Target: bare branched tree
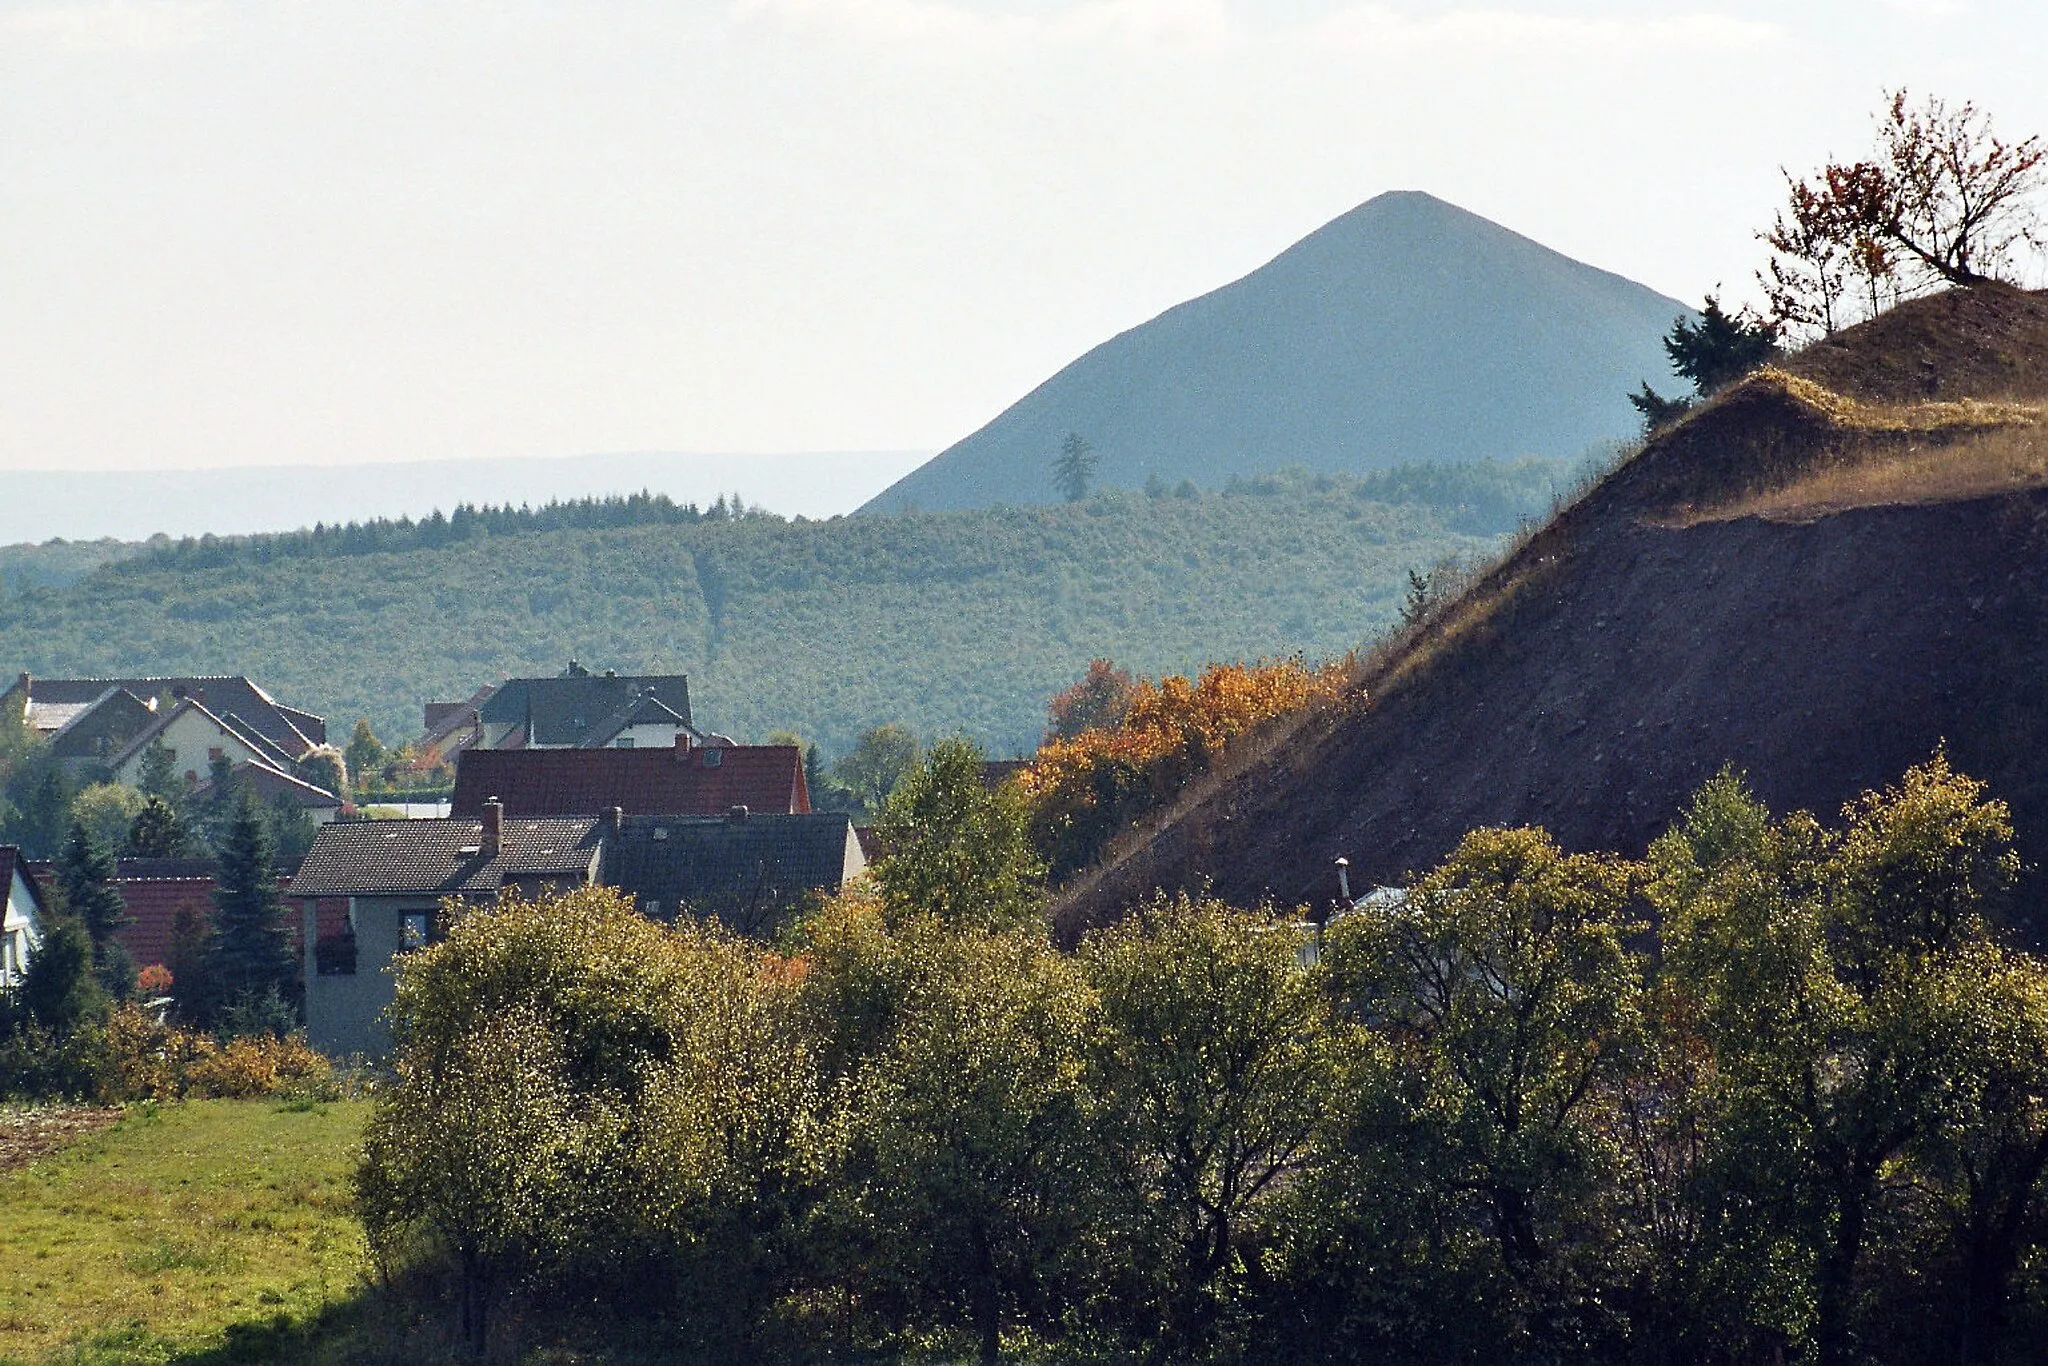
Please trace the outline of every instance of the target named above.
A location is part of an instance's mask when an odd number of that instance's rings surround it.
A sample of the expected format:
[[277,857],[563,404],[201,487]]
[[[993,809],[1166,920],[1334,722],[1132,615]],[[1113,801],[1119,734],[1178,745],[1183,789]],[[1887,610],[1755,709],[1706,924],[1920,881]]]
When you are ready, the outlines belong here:
[[1775,321],[1791,330],[1823,335],[1889,307],[1905,297],[1949,287],[2015,282],[2024,258],[2048,244],[2038,216],[2037,195],[2048,182],[2048,144],[2033,136],[2012,144],[1994,134],[1989,116],[1969,102],[1953,106],[1934,96],[1914,105],[1901,89],[1891,93],[1877,120],[1877,145],[1872,160],[1827,164],[1811,180],[1786,174],[1789,201],[1759,238],[1771,249],[1770,261],[1758,275]]

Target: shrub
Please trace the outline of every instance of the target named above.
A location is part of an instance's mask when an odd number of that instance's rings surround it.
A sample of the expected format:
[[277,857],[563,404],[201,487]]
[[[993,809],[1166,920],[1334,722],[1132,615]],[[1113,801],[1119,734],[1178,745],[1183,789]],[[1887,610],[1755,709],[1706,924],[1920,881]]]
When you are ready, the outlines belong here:
[[282,1037],[260,1034],[232,1038],[223,1044],[210,1035],[164,1023],[137,1006],[117,1009],[108,1020],[95,1090],[107,1102],[217,1098],[246,1098],[274,1094],[331,1078],[331,1064],[297,1035]]
[[1135,683],[1120,722],[1046,743],[1018,780],[1029,809],[1033,839],[1058,879],[1092,864],[1111,838],[1147,812],[1171,800],[1190,780],[1207,771],[1224,748],[1266,721],[1342,695],[1343,670],[1293,659],[1242,664],[1211,664],[1195,681],[1176,675]]

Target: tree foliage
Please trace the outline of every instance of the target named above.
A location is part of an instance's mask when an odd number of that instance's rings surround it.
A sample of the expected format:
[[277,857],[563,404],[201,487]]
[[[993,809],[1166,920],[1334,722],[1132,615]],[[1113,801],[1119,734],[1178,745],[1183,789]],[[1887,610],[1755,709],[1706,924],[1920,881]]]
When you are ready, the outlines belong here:
[[131,921],[117,881],[116,861],[108,848],[83,821],[77,821],[60,851],[56,863],[57,882],[65,909],[83,924],[91,941],[93,973],[103,991],[116,1000],[125,1000],[133,993],[137,969],[118,935]]
[[958,738],[942,741],[901,780],[883,808],[876,828],[885,849],[872,870],[886,913],[893,922],[928,914],[949,925],[998,930],[1028,924],[1037,917],[1044,869],[1030,842],[1022,800],[1007,785],[991,790],[982,782],[982,752],[970,742]]
[[1876,121],[1876,145],[1869,160],[1827,164],[1810,179],[1786,175],[1789,202],[1760,237],[1772,251],[1760,276],[1775,323],[1823,335],[1905,297],[1939,288],[2013,281],[2023,258],[2045,245],[2035,200],[2048,178],[2048,144],[2033,136],[2011,144],[1995,134],[1989,116],[1970,102],[1953,106],[1936,96],[1914,103],[1903,88],[1890,94]]
[[210,979],[219,996],[219,1011],[256,1009],[269,997],[294,1009],[299,991],[299,965],[279,894],[274,843],[263,812],[251,794],[241,792],[219,855],[219,869],[208,954]]
[[1135,682],[1119,722],[1047,742],[1019,778],[1036,846],[1047,854],[1055,879],[1092,864],[1111,838],[1205,772],[1228,745],[1272,719],[1340,697],[1344,679],[1339,666],[1312,667],[1296,659],[1210,666],[1193,680],[1177,675]]
[[1100,460],[1090,443],[1077,432],[1068,432],[1062,441],[1059,453],[1052,466],[1055,485],[1068,502],[1079,502],[1086,497]]
[[1983,1363],[2033,1361],[2048,1312],[2048,965],[1999,929],[2015,876],[2009,814],[1939,755],[1827,822],[1767,811],[1732,773],[1711,780],[1643,861],[1565,851],[1540,830],[1480,830],[1404,889],[1346,908],[1326,926],[1186,895],[1155,899],[1061,954],[1035,925],[997,930],[925,885],[928,907],[887,911],[881,887],[857,883],[768,952],[691,923],[664,928],[605,891],[449,911],[451,934],[399,966],[397,1083],[380,1098],[360,1183],[366,1226],[387,1268],[446,1267],[473,1343],[514,1354],[488,1327],[494,1306],[524,1300],[523,1323],[551,1323],[596,1300],[618,1321],[676,1324],[695,1355],[728,1359],[889,1356],[1202,1361]]

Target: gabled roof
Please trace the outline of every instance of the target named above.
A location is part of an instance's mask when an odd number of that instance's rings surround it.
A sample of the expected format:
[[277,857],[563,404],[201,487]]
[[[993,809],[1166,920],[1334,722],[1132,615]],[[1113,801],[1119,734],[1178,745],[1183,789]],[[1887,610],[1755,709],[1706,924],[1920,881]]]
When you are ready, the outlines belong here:
[[682,906],[699,915],[717,915],[735,929],[752,932],[811,892],[835,893],[866,865],[845,812],[713,818],[650,816],[628,817],[605,840],[602,881],[634,896],[642,908],[668,919]]
[[688,730],[688,723],[682,716],[653,696],[648,695],[632,699],[591,729],[580,748],[600,748],[610,745],[616,737],[629,728],[643,725],[670,726]]
[[233,714],[295,760],[316,744],[325,742],[325,722],[313,714],[279,705],[267,692],[244,676],[206,676],[87,679],[48,679],[23,676],[0,697],[24,696],[30,721],[44,729],[56,729],[44,720],[57,717],[56,725],[70,718],[66,710],[91,704],[111,688],[121,688],[146,701],[156,697],[201,699],[215,715]]
[[503,820],[500,850],[489,857],[482,850],[482,822],[472,820],[436,819],[335,823],[322,826],[288,890],[292,896],[404,896],[491,895],[508,886],[546,878],[595,879],[598,862],[601,825],[597,820]]
[[423,709],[424,732],[414,743],[416,749],[443,750],[454,739],[466,739],[462,732],[476,728],[480,719],[479,709],[497,690],[497,685],[485,684],[467,700],[459,702],[427,702]]
[[573,746],[582,744],[597,727],[637,697],[651,695],[675,713],[685,727],[691,724],[687,676],[612,676],[577,673],[548,678],[507,679],[478,709],[486,724],[515,726],[529,732],[534,746]]
[[[302,807],[310,810],[340,808],[345,804],[340,796],[314,784],[264,764],[247,761],[232,767],[231,772],[235,778],[247,785],[254,795],[266,802],[288,793]],[[195,796],[203,796],[211,792],[211,779],[205,779],[193,791]]]
[[230,736],[268,760],[269,749],[249,737],[245,732],[190,696],[175,706],[162,710],[152,723],[129,740],[127,744],[111,755],[105,761],[110,768],[120,768],[151,745],[179,718],[189,713],[198,713],[223,734]]
[[50,753],[55,759],[102,760],[119,750],[156,720],[156,714],[148,704],[123,687],[110,686],[94,701],[76,710],[50,739]]
[[811,809],[800,751],[794,746],[662,747],[626,749],[466,750],[459,755],[450,815],[465,819],[479,819],[484,801],[497,796],[509,815],[529,818],[601,814],[616,806],[630,815],[723,815],[739,804],[756,813],[804,813]]
[[34,909],[39,920],[46,913],[47,907],[40,884],[33,875],[29,862],[23,858],[18,846],[0,844],[0,911],[11,897],[14,880],[18,874],[26,885],[35,904]]

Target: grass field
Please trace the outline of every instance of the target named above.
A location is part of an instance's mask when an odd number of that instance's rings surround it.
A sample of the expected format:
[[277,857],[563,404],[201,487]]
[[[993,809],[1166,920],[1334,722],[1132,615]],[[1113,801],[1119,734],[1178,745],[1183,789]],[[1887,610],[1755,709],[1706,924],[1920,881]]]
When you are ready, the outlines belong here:
[[353,1152],[369,1108],[363,1101],[297,1106],[270,1101],[197,1102],[131,1109],[117,1124],[22,1168],[0,1174],[0,1363],[147,1363],[268,1359],[263,1344],[351,1298],[364,1284],[363,1236],[350,1211]]

